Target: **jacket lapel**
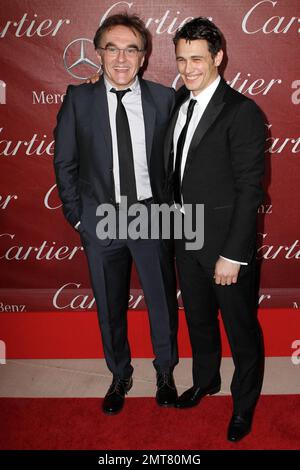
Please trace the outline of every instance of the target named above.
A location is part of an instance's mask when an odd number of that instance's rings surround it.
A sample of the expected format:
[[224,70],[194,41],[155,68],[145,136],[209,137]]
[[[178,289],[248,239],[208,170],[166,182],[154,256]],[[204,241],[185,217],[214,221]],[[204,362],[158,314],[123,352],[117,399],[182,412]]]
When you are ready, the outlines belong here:
[[[106,154],[111,162],[111,167],[113,162],[112,151],[112,141],[110,125],[108,106],[105,84],[103,78],[99,78],[101,79],[95,84],[93,92],[94,92],[94,100],[92,106],[93,119],[91,120],[93,128],[93,135],[95,139],[95,144],[97,149],[101,155]],[[107,152],[103,152],[103,142],[102,138],[103,136],[106,147]],[[99,126],[100,128],[102,132],[99,132]]]
[[156,107],[146,82],[142,79],[139,79],[141,90],[141,96],[144,119],[145,136],[146,142],[146,149],[147,161],[149,165],[151,156],[152,146],[154,134],[156,115]]
[[194,154],[194,151],[198,146],[206,133],[220,114],[225,104],[223,100],[224,95],[226,90],[226,83],[222,78],[215,92],[207,106],[200,120],[192,138],[186,161],[183,178],[191,163]]

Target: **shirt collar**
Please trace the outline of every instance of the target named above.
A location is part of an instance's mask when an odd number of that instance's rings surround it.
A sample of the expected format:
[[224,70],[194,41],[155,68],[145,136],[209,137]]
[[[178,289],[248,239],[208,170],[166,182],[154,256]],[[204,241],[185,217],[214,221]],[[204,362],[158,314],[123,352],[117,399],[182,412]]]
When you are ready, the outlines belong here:
[[195,97],[191,91],[190,94],[190,99],[192,99],[196,100],[198,104],[205,105],[207,105],[217,88],[221,79],[220,75],[218,75],[216,79],[206,88],[200,93],[196,96]]

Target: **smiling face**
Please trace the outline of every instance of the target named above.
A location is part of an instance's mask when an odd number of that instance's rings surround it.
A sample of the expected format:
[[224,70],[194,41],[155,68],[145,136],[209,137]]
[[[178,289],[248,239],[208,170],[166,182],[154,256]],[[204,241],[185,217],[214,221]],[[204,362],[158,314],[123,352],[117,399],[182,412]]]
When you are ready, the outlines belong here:
[[[137,52],[137,54],[130,55],[125,53],[125,51],[118,51],[115,56],[111,55],[107,50],[100,49],[97,52],[104,74],[111,84],[118,89],[125,89],[133,83],[140,69],[144,62],[144,52]],[[122,25],[116,25],[104,32],[101,41],[100,47],[103,48],[110,46],[120,49],[131,48],[135,48],[139,50],[143,49],[142,39],[139,33],[134,31],[127,27]]]
[[218,77],[218,70],[217,68],[221,63],[223,56],[223,52],[221,49],[214,58],[213,58],[209,50],[207,41],[203,39],[198,39],[190,41],[186,41],[185,39],[179,39],[176,45],[176,59],[178,71],[187,89],[192,92],[194,96],[198,95],[200,93],[212,83]]

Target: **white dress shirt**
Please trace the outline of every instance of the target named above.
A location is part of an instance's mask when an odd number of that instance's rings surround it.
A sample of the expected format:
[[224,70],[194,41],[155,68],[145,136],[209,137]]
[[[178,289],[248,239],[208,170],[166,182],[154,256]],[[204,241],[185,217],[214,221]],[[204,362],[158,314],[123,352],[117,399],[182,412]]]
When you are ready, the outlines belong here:
[[187,116],[187,111],[190,100],[191,99],[196,100],[196,102],[191,120],[189,124],[187,132],[184,146],[182,155],[181,166],[181,181],[183,176],[188,152],[191,142],[192,138],[200,120],[207,106],[218,86],[220,81],[220,75],[212,83],[199,94],[196,96],[194,96],[191,91],[190,95],[190,99],[186,101],[181,107],[179,111],[177,121],[175,126],[173,139],[174,157],[174,166],[175,168],[176,154],[177,142],[180,134],[185,124]]
[[[146,152],[146,145],[144,119],[142,105],[140,84],[137,77],[135,81],[129,88],[133,91],[126,93],[122,99],[122,102],[126,110],[130,129],[133,153],[134,167],[137,193],[138,201],[152,197],[152,193],[149,174]],[[115,88],[105,77],[104,79],[107,95],[110,125],[112,138],[113,160],[113,171],[115,191],[115,198],[117,203],[121,202],[120,187],[119,163],[116,124],[116,120],[117,98],[116,94],[111,92],[111,88]],[[80,220],[75,226],[77,230],[80,224]]]
[[[189,148],[195,131],[206,108],[217,88],[221,79],[219,75],[207,88],[206,88],[195,97],[191,91],[190,97],[181,107],[179,111],[177,121],[175,126],[173,139],[174,157],[174,167],[175,169],[176,154],[177,142],[181,132],[185,124],[187,116],[187,111],[190,100],[192,99],[196,100],[196,104],[195,104],[192,117],[189,124],[183,149],[181,164],[181,181],[182,181]],[[247,265],[248,263],[232,260],[221,256],[222,258],[237,264],[242,264]],[[182,201],[182,208],[184,213],[184,201]]]

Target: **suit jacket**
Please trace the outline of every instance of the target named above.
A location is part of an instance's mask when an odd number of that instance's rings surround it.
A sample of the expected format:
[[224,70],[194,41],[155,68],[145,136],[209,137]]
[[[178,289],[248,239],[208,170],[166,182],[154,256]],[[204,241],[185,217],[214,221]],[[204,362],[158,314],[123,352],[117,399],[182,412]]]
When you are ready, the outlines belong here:
[[[63,204],[63,211],[66,218],[73,227],[81,220],[80,230],[86,230],[95,236],[96,216],[96,207],[102,203],[115,203],[115,194],[113,172],[112,140],[109,119],[106,89],[104,81],[102,77],[96,84],[82,84],[78,86],[69,86],[63,103],[57,117],[57,125],[54,131],[55,142],[54,163],[59,194]],[[155,202],[162,202],[164,194],[165,176],[163,157],[163,141],[175,99],[174,90],[153,82],[140,79],[142,106],[144,118],[147,160],[153,197]]]
[[[265,127],[261,112],[254,102],[231,88],[222,78],[200,121],[193,136],[188,153],[182,181],[183,204],[204,204],[204,247],[196,254],[206,266],[213,266],[220,255],[240,262],[250,262],[255,251],[257,210],[263,199],[263,192],[261,184],[264,168]],[[190,92],[183,86],[179,91],[177,102],[167,133],[165,143],[165,166],[168,176],[166,191],[170,200],[172,194],[173,152],[173,134],[180,106],[189,98]]]

